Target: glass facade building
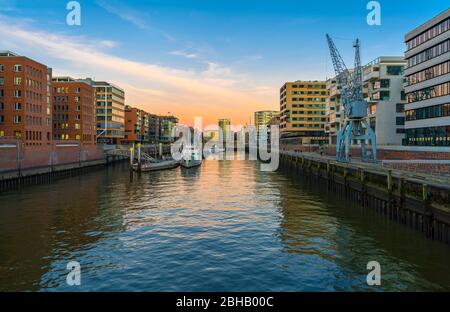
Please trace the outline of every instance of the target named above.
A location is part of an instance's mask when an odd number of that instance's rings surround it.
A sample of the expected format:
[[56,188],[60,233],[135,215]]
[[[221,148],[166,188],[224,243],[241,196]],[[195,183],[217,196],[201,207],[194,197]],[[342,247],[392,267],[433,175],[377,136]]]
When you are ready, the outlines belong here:
[[412,146],[450,146],[450,116],[449,112],[450,100],[450,8],[407,34],[405,38],[407,49],[405,56],[408,65],[405,71],[405,90],[407,101],[405,108],[405,144]]

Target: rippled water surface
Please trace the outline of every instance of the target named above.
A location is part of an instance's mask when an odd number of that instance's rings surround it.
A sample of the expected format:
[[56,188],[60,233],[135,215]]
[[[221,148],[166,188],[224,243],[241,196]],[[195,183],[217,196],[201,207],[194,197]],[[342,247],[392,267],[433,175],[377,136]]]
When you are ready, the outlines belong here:
[[[401,225],[382,219],[370,211],[337,199],[314,181],[303,180],[287,172],[264,173],[259,171],[259,163],[248,161],[209,161],[195,169],[179,169],[136,176],[131,182],[127,166],[121,165],[58,181],[52,184],[25,188],[19,192],[10,192],[0,196],[0,290],[8,290],[143,291],[279,291],[406,290],[450,290],[450,246],[425,240],[421,235]],[[377,260],[382,268],[382,286],[377,289],[366,285],[367,262]],[[67,264],[70,260],[81,263],[82,286],[72,288],[66,284]]]

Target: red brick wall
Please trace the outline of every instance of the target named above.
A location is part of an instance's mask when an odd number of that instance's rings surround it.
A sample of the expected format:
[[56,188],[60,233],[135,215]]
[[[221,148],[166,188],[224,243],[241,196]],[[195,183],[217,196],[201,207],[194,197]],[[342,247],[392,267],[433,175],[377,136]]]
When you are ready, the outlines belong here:
[[[102,149],[95,146],[81,146],[81,150],[79,145],[73,146],[63,146],[73,144],[75,143],[71,141],[56,141],[50,146],[22,146],[20,150],[20,167],[23,169],[56,165],[75,163],[81,161],[88,161],[102,159],[105,157]],[[18,166],[17,161],[17,149],[14,147],[5,148],[0,146],[0,172],[5,171],[16,170]],[[61,145],[62,142],[65,145]]]

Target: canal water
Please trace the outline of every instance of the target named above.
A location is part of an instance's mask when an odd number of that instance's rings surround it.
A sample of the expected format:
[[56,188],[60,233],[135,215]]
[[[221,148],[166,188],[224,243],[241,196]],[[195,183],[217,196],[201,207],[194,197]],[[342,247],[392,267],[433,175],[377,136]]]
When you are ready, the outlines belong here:
[[[259,163],[250,161],[207,161],[198,169],[181,169],[136,175],[131,182],[126,164],[93,171],[84,175],[0,195],[0,291],[283,291],[355,291],[450,290],[450,246],[427,240],[418,232],[379,217],[373,212],[336,198],[316,181],[303,179],[288,172],[259,172]],[[366,282],[368,261],[378,261],[381,266],[381,287],[368,286]],[[66,284],[67,265],[72,260],[81,264],[81,286],[70,286]]]

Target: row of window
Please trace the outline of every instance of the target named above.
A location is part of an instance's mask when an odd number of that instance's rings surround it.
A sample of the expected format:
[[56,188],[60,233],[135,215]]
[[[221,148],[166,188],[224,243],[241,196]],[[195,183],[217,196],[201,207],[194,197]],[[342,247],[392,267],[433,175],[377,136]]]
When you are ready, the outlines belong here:
[[407,60],[408,66],[408,67],[412,67],[419,64],[439,56],[450,51],[450,39],[449,39],[420,53],[416,55],[415,55]]
[[306,117],[293,117],[292,120],[295,121],[314,121],[327,122],[327,118],[315,117],[314,118],[312,117],[304,118]]
[[308,105],[302,104],[293,104],[292,107],[297,108],[295,107],[305,108],[303,107],[314,108],[312,107],[319,108],[326,108],[326,105],[324,104],[306,104]]
[[407,49],[409,50],[414,48],[428,41],[449,30],[450,28],[450,18],[447,18],[447,19],[436,25],[424,32],[413,38],[406,43],[407,45]]
[[[54,93],[61,94],[68,94],[70,91],[69,87],[56,87],[54,88],[53,89]],[[81,92],[81,88],[79,87],[77,87],[72,90],[76,93],[80,93]]]
[[326,91],[307,91],[309,92],[301,91],[294,91],[293,90],[292,95],[328,95],[328,92]]
[[[53,114],[53,120],[69,120],[69,115],[67,114]],[[82,115],[79,114],[75,115],[75,120],[81,120],[81,116]]]
[[[69,105],[53,105],[53,111],[57,112],[64,111],[69,111]],[[75,111],[77,111],[77,112],[81,110],[81,106],[80,105],[76,105],[75,107]]]
[[325,124],[292,124],[292,127],[295,128],[324,128],[325,126]]
[[[18,73],[21,72],[22,72],[22,65],[20,64],[14,64],[13,67],[13,71]],[[5,70],[5,66],[4,64],[0,64],[0,72],[4,72]]]
[[317,115],[324,115],[327,113],[324,111],[294,111],[296,110],[292,111],[292,114],[300,114]]
[[432,79],[436,77],[444,75],[450,73],[450,61],[446,61],[446,62],[439,64],[421,71],[407,77],[407,81],[408,85],[412,85],[428,80]]
[[[53,126],[54,129],[59,129],[59,130],[63,129],[63,130],[65,129],[69,129],[69,124],[67,123],[54,123]],[[74,129],[76,130],[80,130],[81,128],[81,124],[77,123],[74,124]]]
[[450,126],[441,126],[439,127],[430,127],[410,129],[405,129],[406,137],[406,141],[405,139],[407,145],[422,146],[450,146]]
[[[23,118],[19,115],[15,115],[14,117],[13,115],[13,123],[16,124],[17,124],[21,123],[22,119]],[[0,124],[5,122],[5,120],[6,120],[4,115],[0,115]]]
[[42,118],[40,117],[38,117],[26,115],[26,125],[37,125],[41,126],[42,124]]
[[437,105],[421,108],[410,110],[405,111],[407,121],[419,120],[432,118],[445,117],[450,116],[450,103],[446,103],[446,104]]
[[448,95],[450,94],[450,82],[447,82],[442,84],[426,88],[410,93],[407,95],[407,99],[408,103],[412,103],[414,102],[421,101],[437,97]]

